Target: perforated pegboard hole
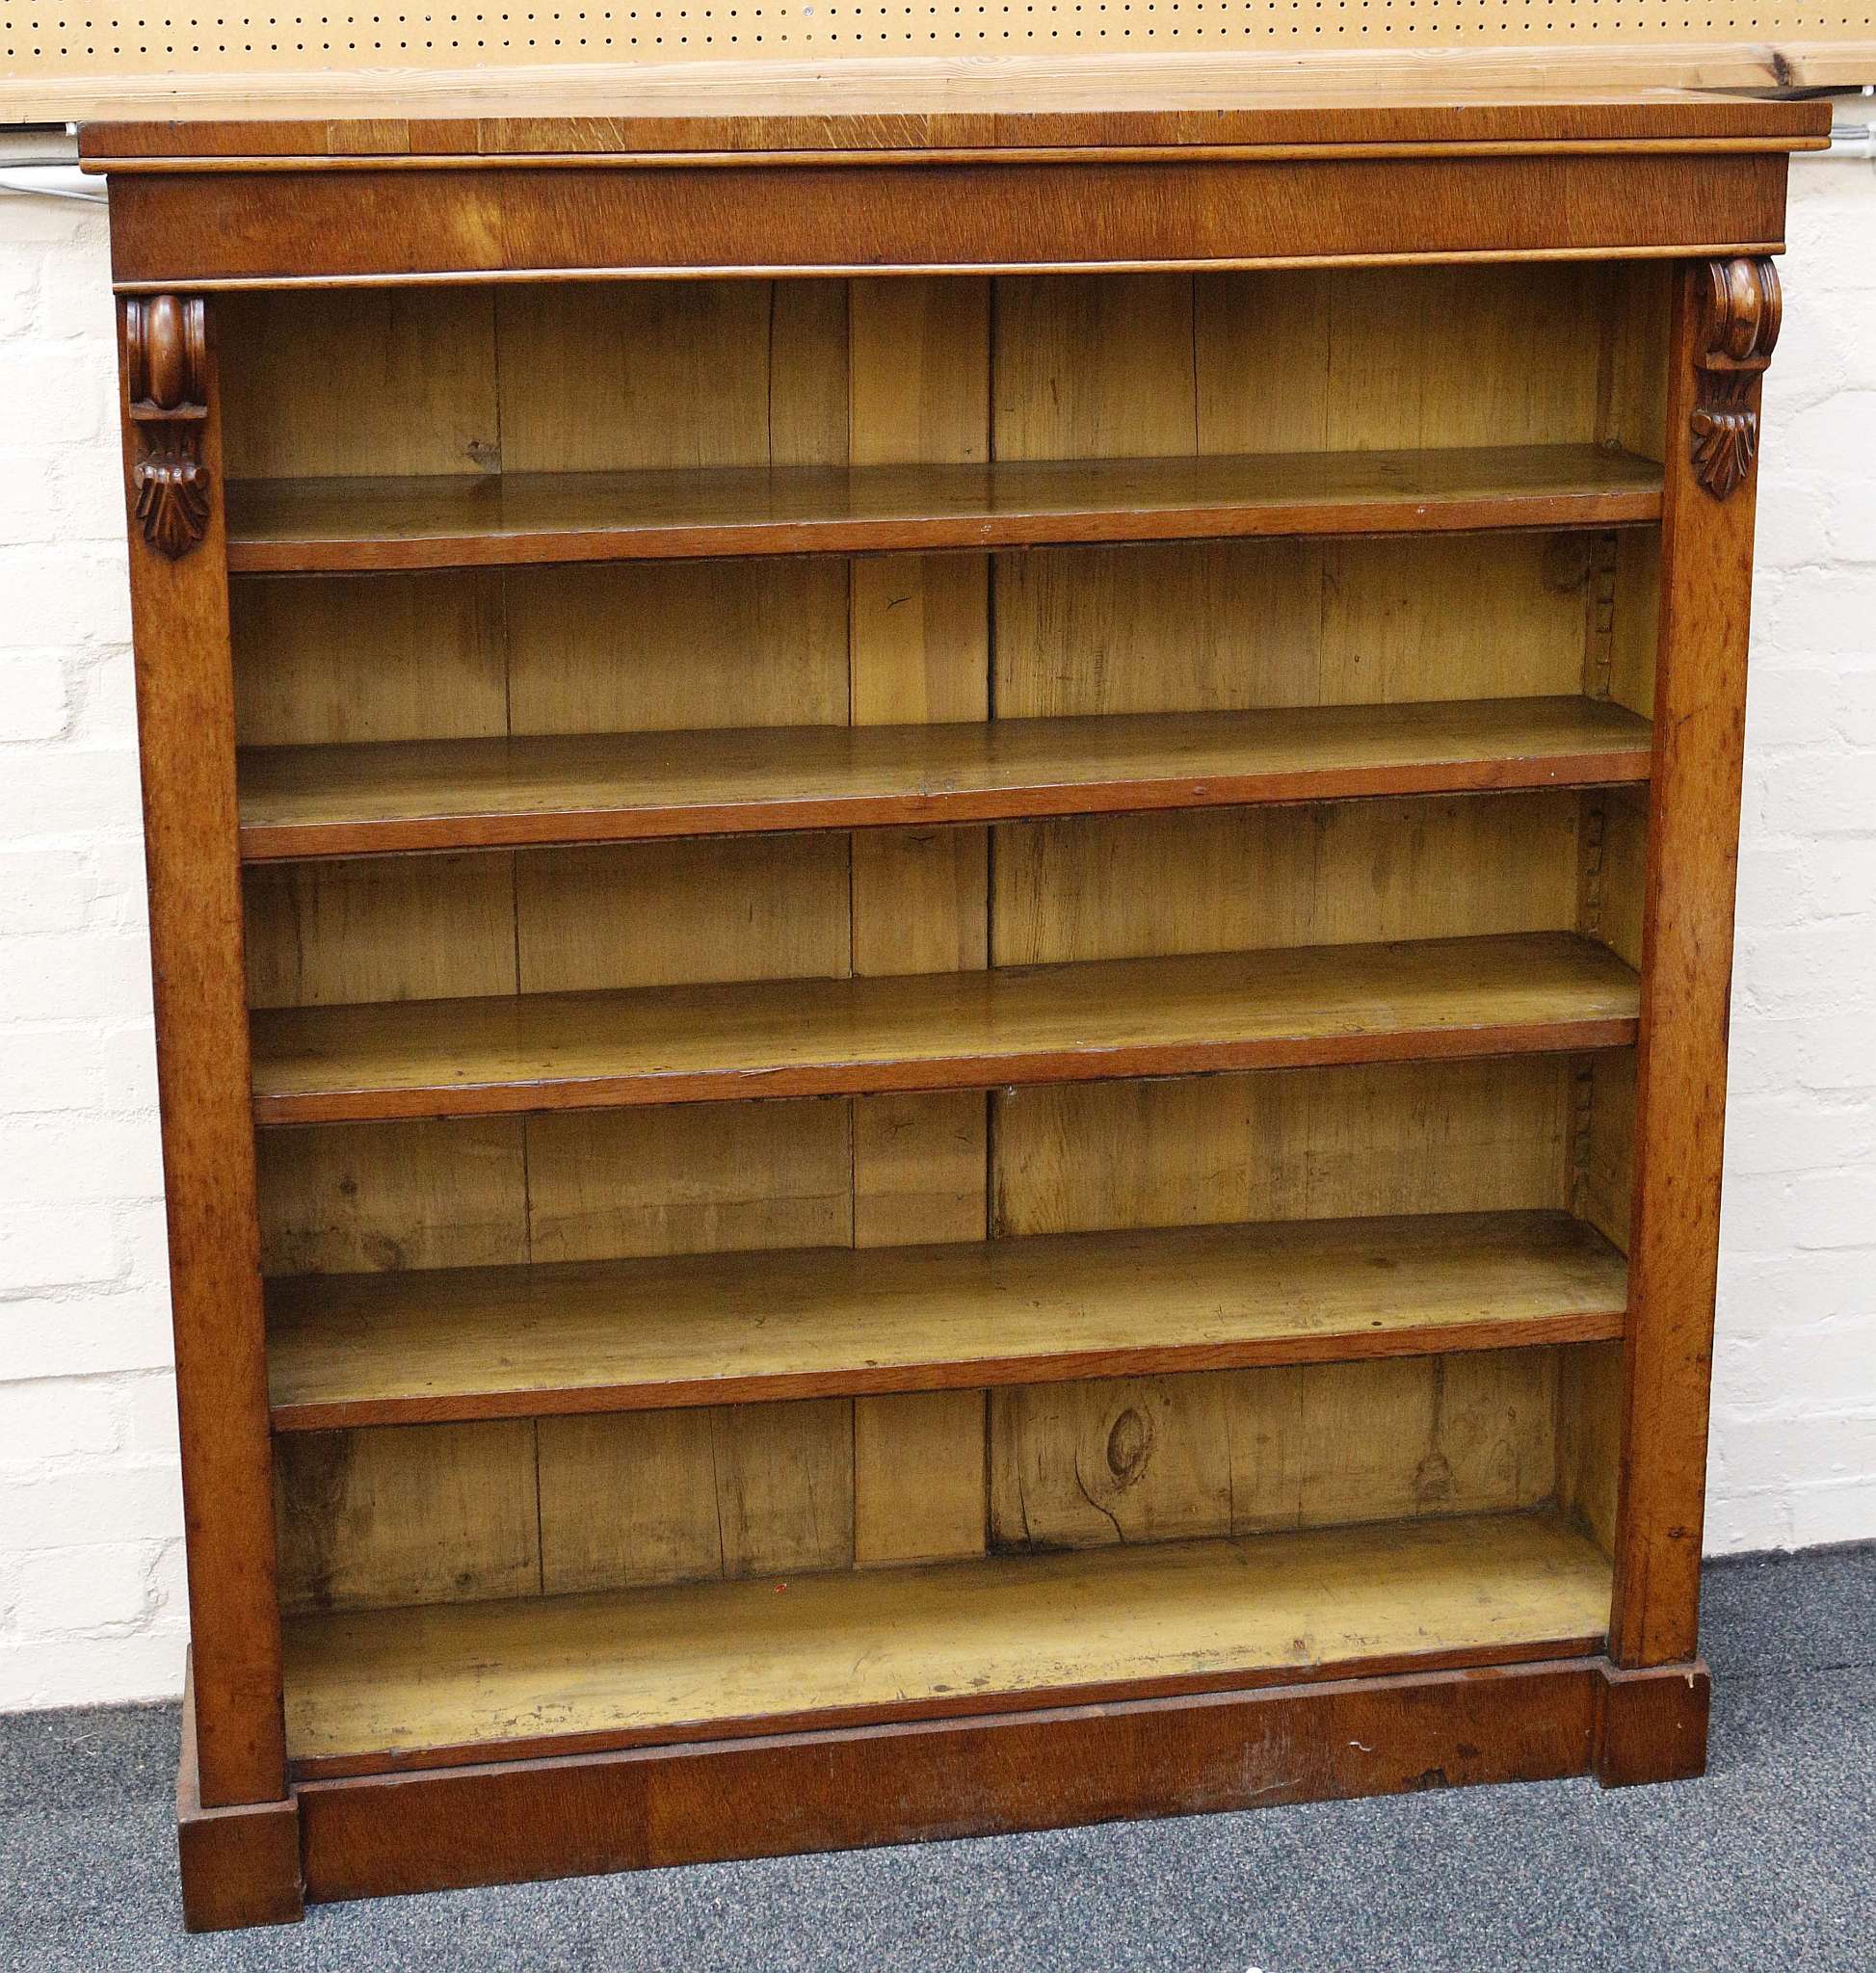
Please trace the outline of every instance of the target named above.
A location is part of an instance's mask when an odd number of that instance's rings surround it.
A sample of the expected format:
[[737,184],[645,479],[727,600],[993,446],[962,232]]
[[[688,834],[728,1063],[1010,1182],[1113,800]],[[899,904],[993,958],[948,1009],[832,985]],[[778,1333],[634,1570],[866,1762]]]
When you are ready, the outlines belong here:
[[1044,51],[1370,46],[1491,46],[1627,42],[1740,42],[1773,39],[1866,39],[1876,25],[1876,0],[1845,7],[1644,4],[1644,0],[796,0],[784,5],[692,0],[675,5],[450,11],[331,8],[323,12],[173,11],[126,20],[19,0],[19,11],[0,22],[0,73],[15,76],[354,70],[386,66],[458,69],[485,65],[597,62],[625,63]]

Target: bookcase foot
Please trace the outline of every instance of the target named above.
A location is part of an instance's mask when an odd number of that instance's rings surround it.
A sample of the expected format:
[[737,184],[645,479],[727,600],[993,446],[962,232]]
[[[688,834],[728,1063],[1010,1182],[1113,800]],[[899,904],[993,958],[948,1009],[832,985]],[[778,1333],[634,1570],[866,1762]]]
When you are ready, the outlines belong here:
[[176,1802],[177,1846],[185,1929],[194,1933],[299,1922],[304,1913],[297,1799],[204,1808],[199,1799],[192,1689],[186,1689]]
[[1695,1778],[1705,1773],[1711,1677],[1704,1661],[1633,1670],[1603,1665],[1598,1696],[1594,1771],[1604,1787],[1615,1787]]

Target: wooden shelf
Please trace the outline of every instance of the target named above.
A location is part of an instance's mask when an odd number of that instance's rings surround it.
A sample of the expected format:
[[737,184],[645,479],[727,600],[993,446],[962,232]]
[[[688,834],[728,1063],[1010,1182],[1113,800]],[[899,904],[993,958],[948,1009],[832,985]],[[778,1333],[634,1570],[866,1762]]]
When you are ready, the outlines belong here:
[[897,1392],[1611,1339],[1623,1333],[1626,1262],[1598,1232],[1563,1213],[1503,1213],[1135,1230],[894,1249],[712,1253],[601,1263],[305,1277],[269,1285],[269,1361],[274,1426],[291,1431]]
[[1226,537],[1614,525],[1657,520],[1661,510],[1662,465],[1608,448],[1575,445],[826,468],[806,467],[234,482],[227,489],[228,566],[234,572],[356,571],[538,563],[970,548]]
[[872,727],[796,727],[244,749],[240,762],[242,855],[250,860],[896,825],[978,822],[1069,814],[1641,781],[1651,773],[1650,723],[1615,704],[1567,697],[1518,699]]
[[1045,1692],[1049,1705],[1131,1694],[1216,1689],[1342,1668],[1505,1661],[1590,1653],[1607,1629],[1611,1565],[1588,1539],[1548,1515],[1493,1515],[995,1558],[938,1565],[289,1618],[285,1640],[288,1748],[304,1774],[515,1756],[549,1743],[553,1751],[733,1733],[758,1721],[764,1733],[828,1722],[1005,1710]]
[[1634,1041],[1639,1005],[1638,976],[1606,947],[1570,933],[1167,957],[907,977],[774,981],[627,990],[256,1011],[251,1018],[254,1111],[263,1124],[430,1117],[771,1096],[877,1092],[1619,1046]]

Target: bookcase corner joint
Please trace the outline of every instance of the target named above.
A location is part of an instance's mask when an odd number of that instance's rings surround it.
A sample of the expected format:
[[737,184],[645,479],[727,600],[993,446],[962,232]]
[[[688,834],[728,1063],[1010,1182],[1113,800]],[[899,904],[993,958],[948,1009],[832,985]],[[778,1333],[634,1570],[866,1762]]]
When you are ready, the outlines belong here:
[[1697,1778],[1705,1774],[1711,1677],[1704,1660],[1694,1658],[1682,1663],[1629,1670],[1605,1661],[1599,1668],[1593,1754],[1594,1771],[1601,1786],[1609,1788]]
[[1774,261],[1765,257],[1707,261],[1703,286],[1702,318],[1695,364],[1699,373],[1691,420],[1691,457],[1697,480],[1711,496],[1724,503],[1752,471],[1757,451],[1760,380],[1770,361],[1782,325],[1782,287]]
[[131,471],[135,521],[146,545],[173,562],[190,553],[204,538],[210,517],[209,474],[203,456],[208,374],[205,304],[201,299],[163,295],[128,298],[122,304],[129,419],[136,437]]
[[180,1760],[175,1800],[177,1856],[185,1930],[196,1933],[296,1923],[304,1916],[304,1899],[299,1800],[290,1787],[277,1799],[213,1806],[202,1802],[193,1652],[185,1676]]

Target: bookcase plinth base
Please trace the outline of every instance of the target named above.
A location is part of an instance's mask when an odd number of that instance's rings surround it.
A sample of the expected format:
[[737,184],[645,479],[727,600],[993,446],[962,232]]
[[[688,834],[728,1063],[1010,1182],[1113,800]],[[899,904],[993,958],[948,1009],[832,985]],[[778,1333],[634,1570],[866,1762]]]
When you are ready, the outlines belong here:
[[304,1914],[299,1805],[295,1799],[206,1808],[200,1800],[197,1751],[193,1677],[186,1680],[176,1800],[177,1850],[185,1929],[197,1933],[298,1922]]
[[1605,1666],[1599,1690],[1596,1773],[1603,1786],[1612,1787],[1697,1778],[1705,1773],[1711,1679],[1704,1660],[1636,1670]]
[[283,1802],[204,1811],[195,1797],[193,1749],[185,1739],[178,1822],[186,1922],[192,1932],[295,1921],[306,1901],[321,1902],[668,1866],[1409,1792],[1437,1787],[1597,1776],[1605,1787],[1689,1778],[1704,1773],[1709,1678],[1703,1662],[1630,1671],[1589,1658],[1387,1676],[927,1723],[832,1730],[304,1782]]

